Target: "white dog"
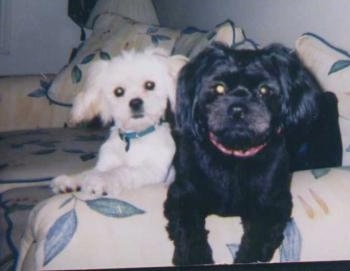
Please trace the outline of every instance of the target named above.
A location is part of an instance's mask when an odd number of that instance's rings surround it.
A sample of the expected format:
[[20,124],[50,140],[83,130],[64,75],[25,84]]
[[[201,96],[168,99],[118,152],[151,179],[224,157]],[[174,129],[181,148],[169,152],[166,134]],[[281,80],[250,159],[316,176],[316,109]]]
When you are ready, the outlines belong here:
[[174,176],[174,170],[172,166],[172,162],[175,151],[175,144],[172,137],[169,124],[163,121],[168,102],[174,110],[177,74],[187,60],[181,56],[167,56],[156,50],[149,49],[142,52],[128,51],[109,61],[99,60],[92,63],[88,71],[86,88],[78,94],[73,104],[71,120],[76,123],[87,120],[99,115],[104,123],[114,122],[109,138],[100,148],[97,163],[93,169],[74,175],[64,175],[56,177],[51,183],[54,193],[76,191],[80,190],[98,195],[116,195],[124,188],[130,189],[153,183],[170,182]]

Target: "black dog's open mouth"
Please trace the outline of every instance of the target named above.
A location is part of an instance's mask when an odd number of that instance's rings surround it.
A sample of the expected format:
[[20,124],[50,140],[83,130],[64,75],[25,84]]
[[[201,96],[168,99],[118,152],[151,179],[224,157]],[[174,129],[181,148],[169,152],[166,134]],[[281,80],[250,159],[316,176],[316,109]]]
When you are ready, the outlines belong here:
[[215,135],[211,132],[209,134],[209,138],[212,144],[218,149],[222,152],[227,155],[231,155],[242,158],[251,157],[255,155],[261,151],[266,145],[266,143],[261,144],[257,146],[252,147],[244,150],[229,148],[218,142],[218,141]]

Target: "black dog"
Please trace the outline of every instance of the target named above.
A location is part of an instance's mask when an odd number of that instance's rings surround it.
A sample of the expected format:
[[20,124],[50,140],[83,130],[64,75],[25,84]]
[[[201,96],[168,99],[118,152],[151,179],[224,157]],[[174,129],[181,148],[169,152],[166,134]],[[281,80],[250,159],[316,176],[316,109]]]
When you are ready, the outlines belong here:
[[[205,218],[212,213],[222,216],[241,216],[244,233],[234,262],[265,262],[270,260],[283,239],[283,232],[292,212],[292,201],[290,191],[290,171],[289,156],[286,145],[286,135],[307,134],[304,127],[312,127],[320,115],[319,109],[323,99],[323,93],[311,74],[301,65],[296,55],[280,45],[275,45],[259,50],[245,50],[237,51],[220,44],[215,44],[198,55],[183,68],[179,76],[177,95],[176,124],[178,135],[177,152],[175,157],[176,179],[170,186],[165,204],[165,215],[168,220],[167,230],[175,246],[173,261],[175,265],[208,264],[213,262],[211,249],[207,241],[207,232],[205,228]],[[292,140],[293,146],[300,143]]]

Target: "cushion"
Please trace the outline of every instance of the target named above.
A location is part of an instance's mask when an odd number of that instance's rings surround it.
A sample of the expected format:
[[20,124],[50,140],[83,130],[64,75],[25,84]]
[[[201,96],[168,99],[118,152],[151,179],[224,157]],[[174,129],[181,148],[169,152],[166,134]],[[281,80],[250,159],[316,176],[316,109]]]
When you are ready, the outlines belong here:
[[240,43],[244,40],[244,35],[242,29],[234,26],[233,22],[228,20],[218,25],[211,31],[206,31],[200,30],[194,27],[188,27],[182,30],[180,37],[176,41],[172,55],[173,54],[180,54],[192,58],[198,54],[202,50],[213,42],[218,41],[226,44],[229,46]]
[[[0,270],[9,271],[15,270],[14,265],[15,267],[16,260],[20,250],[20,241],[24,231],[25,226],[26,226],[29,214],[35,205],[47,198],[53,195],[50,188],[47,186],[33,186],[31,187],[15,188],[4,192],[0,192]],[[30,269],[23,269],[29,271]]]
[[172,54],[179,54],[192,57],[214,41],[219,41],[228,44],[230,47],[236,43],[242,45],[244,40],[244,36],[243,32],[240,28],[234,27],[232,22],[228,21],[218,25],[213,31],[201,31],[190,28],[186,28],[182,33],[178,30],[157,26],[140,23],[133,20],[116,14],[108,13],[104,13],[95,18],[94,27],[92,34],[82,45],[72,62],[64,68],[53,81],[46,95],[50,99],[51,103],[66,106],[71,106],[76,95],[84,89],[84,83],[86,80],[86,71],[92,61],[99,59],[107,61],[111,58],[120,54],[123,49],[131,49],[140,50],[149,47],[160,48],[167,53]]
[[343,50],[339,49],[332,45],[324,39],[314,34],[308,33],[298,38],[295,45],[299,57],[315,76],[324,89],[335,93],[338,99],[339,116],[339,120],[343,146],[343,165],[350,165],[350,55]]
[[122,50],[134,48],[136,50],[152,47],[161,48],[170,54],[176,39],[179,35],[179,31],[154,25],[142,24],[131,19],[114,14],[106,13],[99,16],[95,22],[93,31],[91,35],[82,45],[77,54],[70,64],[61,71],[54,80],[47,93],[49,98],[54,101],[63,105],[71,105],[75,96],[83,89],[86,77],[85,72],[90,63],[97,59],[108,60],[113,57],[119,55]]
[[54,129],[39,129],[33,130],[8,132],[0,134],[0,151],[1,155],[0,162],[0,192],[8,189],[14,187],[43,184],[47,183],[54,177],[63,174],[71,174],[79,172],[93,166],[96,162],[96,155],[100,146],[105,140],[108,134],[108,130],[104,129],[98,130],[90,129],[56,128]]
[[52,79],[52,75],[45,76],[43,75],[29,75],[27,76],[8,76],[0,78],[0,132],[6,131],[17,130],[55,127],[64,127],[68,120],[69,112],[70,108],[52,106],[52,104],[46,99],[45,90],[48,85],[48,81]]
[[135,0],[120,1],[110,0],[100,0],[96,2],[96,3],[90,13],[87,21],[85,27],[92,29],[93,25],[97,17],[104,13],[113,13],[121,15],[125,17],[128,17],[136,21],[149,24],[159,24],[157,16],[156,11],[152,2],[152,0],[141,0],[143,1]]
[[[147,267],[171,265],[173,246],[165,230],[166,220],[163,215],[163,203],[166,197],[167,188],[163,183],[134,190],[125,190],[116,198],[88,196],[80,193],[55,195],[37,205],[30,213],[29,221],[20,245],[19,262],[19,270],[35,270],[85,268]],[[333,169],[310,170],[294,173],[292,185],[293,202],[294,206],[292,219],[285,230],[283,243],[274,255],[273,262],[322,261],[350,260],[350,235],[349,231],[350,221],[348,214],[350,181],[350,168],[331,168]],[[208,239],[213,251],[214,261],[219,264],[228,264],[232,262],[240,241],[242,230],[239,217],[220,217],[213,215],[207,218],[206,226],[209,231]],[[3,193],[2,197],[5,201],[6,210],[14,209],[9,219],[3,220],[6,228],[9,223],[19,226],[14,221],[16,213],[28,216],[28,209],[25,214],[20,208],[14,208],[15,202],[11,197],[21,198],[21,187]],[[45,196],[45,188],[36,187],[37,191],[29,190],[31,195]],[[15,240],[13,246],[18,249],[19,243],[12,230],[10,240]],[[21,230],[16,228],[17,234]]]

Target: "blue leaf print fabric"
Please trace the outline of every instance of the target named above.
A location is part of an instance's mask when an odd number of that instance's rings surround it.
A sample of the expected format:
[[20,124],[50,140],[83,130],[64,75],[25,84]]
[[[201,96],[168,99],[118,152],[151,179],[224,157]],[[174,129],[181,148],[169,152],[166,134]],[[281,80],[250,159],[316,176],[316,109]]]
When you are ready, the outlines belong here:
[[154,46],[157,47],[159,45],[160,41],[163,41],[170,40],[170,37],[162,35],[151,35],[151,39]]
[[40,88],[39,88],[28,94],[29,97],[38,98],[45,97],[46,95],[46,89]]
[[77,217],[74,209],[69,211],[57,219],[51,228],[50,228],[46,237],[46,240],[44,248],[44,267],[57,255],[67,246],[76,231],[77,227]]
[[86,161],[93,159],[96,157],[96,153],[88,153],[80,155],[80,159],[85,162]]
[[311,172],[315,179],[318,179],[328,174],[331,170],[331,168],[321,168],[319,169],[315,169],[311,170]]
[[237,252],[239,248],[239,244],[233,243],[232,244],[228,244],[226,245],[229,250],[231,255],[234,261]]
[[157,32],[158,32],[159,28],[158,28],[154,26],[151,26],[147,29],[146,34],[151,35],[149,34],[153,34]]
[[81,60],[80,64],[86,64],[90,62],[94,59],[95,55],[93,52],[92,54],[90,54],[84,57],[82,61]]
[[[302,245],[302,237],[300,232],[294,220],[292,218],[288,223],[284,231],[284,239],[279,249],[280,255],[280,262],[295,262],[300,261]],[[237,252],[239,248],[239,244],[232,243],[226,245],[229,250],[231,255],[234,261]]]
[[145,213],[144,211],[124,201],[108,198],[97,198],[99,199],[91,200],[87,200],[86,202],[89,207],[95,211],[103,215],[111,217],[120,218],[130,217],[131,216]]
[[78,135],[80,136],[75,136],[77,137],[73,140],[78,141],[88,142],[97,141],[105,141],[107,138],[107,136],[93,135]]
[[44,266],[50,263],[59,253],[63,251],[70,242],[76,232],[78,224],[78,219],[75,208],[77,203],[80,202],[85,204],[92,210],[104,216],[116,218],[124,218],[145,213],[146,212],[127,202],[121,200],[109,198],[100,198],[89,200],[83,200],[74,195],[71,197],[67,198],[60,204],[59,209],[65,207],[71,203],[73,208],[68,211],[59,217],[50,228],[48,231],[44,245]]
[[76,84],[80,82],[82,78],[82,72],[80,68],[76,65],[75,65],[72,70],[71,73],[72,82]]
[[339,60],[334,63],[330,69],[329,73],[327,74],[329,75],[333,73],[337,72],[350,66],[350,60]]
[[302,246],[302,237],[300,232],[294,220],[292,218],[287,225],[287,226],[284,232],[284,239],[281,246],[280,247],[280,261],[283,262],[296,262],[300,261],[301,252]]
[[189,35],[195,33],[206,33],[206,31],[201,30],[195,27],[189,26],[191,27],[187,27],[181,31],[181,34],[185,34]]
[[110,54],[106,52],[102,51],[100,51],[99,55],[100,59],[105,60],[111,60],[112,58]]
[[50,154],[56,151],[56,149],[42,149],[44,150],[39,150],[32,153],[34,155],[45,155]]

